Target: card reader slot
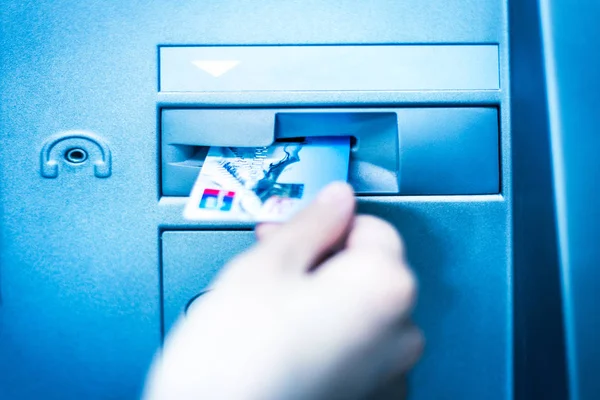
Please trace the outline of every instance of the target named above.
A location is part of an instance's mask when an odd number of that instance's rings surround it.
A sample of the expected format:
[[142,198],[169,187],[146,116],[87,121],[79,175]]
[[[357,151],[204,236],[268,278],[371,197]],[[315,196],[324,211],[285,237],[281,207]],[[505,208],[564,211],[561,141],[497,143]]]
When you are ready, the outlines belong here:
[[[175,193],[181,196],[187,196],[189,191],[187,187],[197,176],[203,166],[209,150],[211,146],[200,146],[172,144],[167,147],[167,150],[170,154],[170,162],[163,164],[163,172],[170,176],[178,176],[179,180],[163,180],[163,192]],[[306,141],[306,136],[301,137],[294,137],[280,138],[276,139],[274,143],[300,143]],[[355,137],[350,137],[351,149],[356,146],[357,140]],[[179,183],[185,182],[185,186],[183,189]],[[169,186],[170,183],[176,183],[172,186]]]
[[188,196],[202,166],[203,161],[210,146],[239,147],[263,147],[278,141],[298,141],[307,137],[330,136],[348,136],[352,137],[348,181],[359,195],[465,195],[494,194],[500,192],[498,110],[493,107],[452,107],[426,108],[375,108],[267,109],[161,109],[161,196]]
[[249,110],[163,110],[163,140],[167,139],[167,143],[163,143],[163,170],[162,189],[163,195],[178,196],[188,196],[210,146],[204,144],[228,147],[262,147],[270,135],[272,142],[299,142],[308,137],[339,136],[351,136],[351,149],[349,163],[348,180],[358,194],[399,194],[398,171],[398,138],[397,115],[393,112],[332,111],[328,110],[320,112],[260,110],[255,115]]

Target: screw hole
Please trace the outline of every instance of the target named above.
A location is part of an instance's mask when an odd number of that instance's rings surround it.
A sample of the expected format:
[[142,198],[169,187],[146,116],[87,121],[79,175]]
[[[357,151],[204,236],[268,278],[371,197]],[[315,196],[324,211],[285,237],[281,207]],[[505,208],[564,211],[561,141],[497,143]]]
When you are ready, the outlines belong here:
[[65,154],[65,159],[69,162],[74,164],[78,164],[82,163],[87,160],[88,156],[87,152],[84,150],[80,148],[73,148],[68,150]]

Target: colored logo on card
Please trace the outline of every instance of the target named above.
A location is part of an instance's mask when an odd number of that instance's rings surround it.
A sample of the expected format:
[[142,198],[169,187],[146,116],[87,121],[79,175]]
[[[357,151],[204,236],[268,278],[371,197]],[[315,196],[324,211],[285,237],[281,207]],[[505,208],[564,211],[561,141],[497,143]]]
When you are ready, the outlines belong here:
[[231,210],[232,208],[235,195],[235,192],[229,191],[225,191],[214,189],[210,189],[206,188],[203,193],[200,201],[199,208],[203,209],[212,210],[224,211],[226,212]]

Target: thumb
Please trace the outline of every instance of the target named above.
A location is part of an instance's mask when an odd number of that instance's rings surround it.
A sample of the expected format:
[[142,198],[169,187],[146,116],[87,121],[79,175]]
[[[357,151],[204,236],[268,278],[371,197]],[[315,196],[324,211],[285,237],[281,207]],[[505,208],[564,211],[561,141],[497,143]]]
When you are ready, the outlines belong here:
[[317,261],[344,238],[354,217],[355,201],[352,189],[348,184],[341,182],[334,182],[321,191],[313,203],[299,213],[287,223],[277,227],[276,233],[267,236],[261,241],[259,246],[272,261],[286,269],[294,271],[307,271]]

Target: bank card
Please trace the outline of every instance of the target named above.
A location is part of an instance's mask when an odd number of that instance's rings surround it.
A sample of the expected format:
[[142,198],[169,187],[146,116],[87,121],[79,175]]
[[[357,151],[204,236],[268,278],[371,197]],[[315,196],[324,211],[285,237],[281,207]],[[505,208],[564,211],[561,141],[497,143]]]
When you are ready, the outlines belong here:
[[192,190],[184,211],[184,218],[191,220],[246,221],[255,222],[280,222],[288,219],[312,201],[323,187],[334,181],[347,181],[351,140],[347,137],[309,137],[304,139],[285,142],[277,142],[271,146],[251,148],[241,147],[211,147]]

